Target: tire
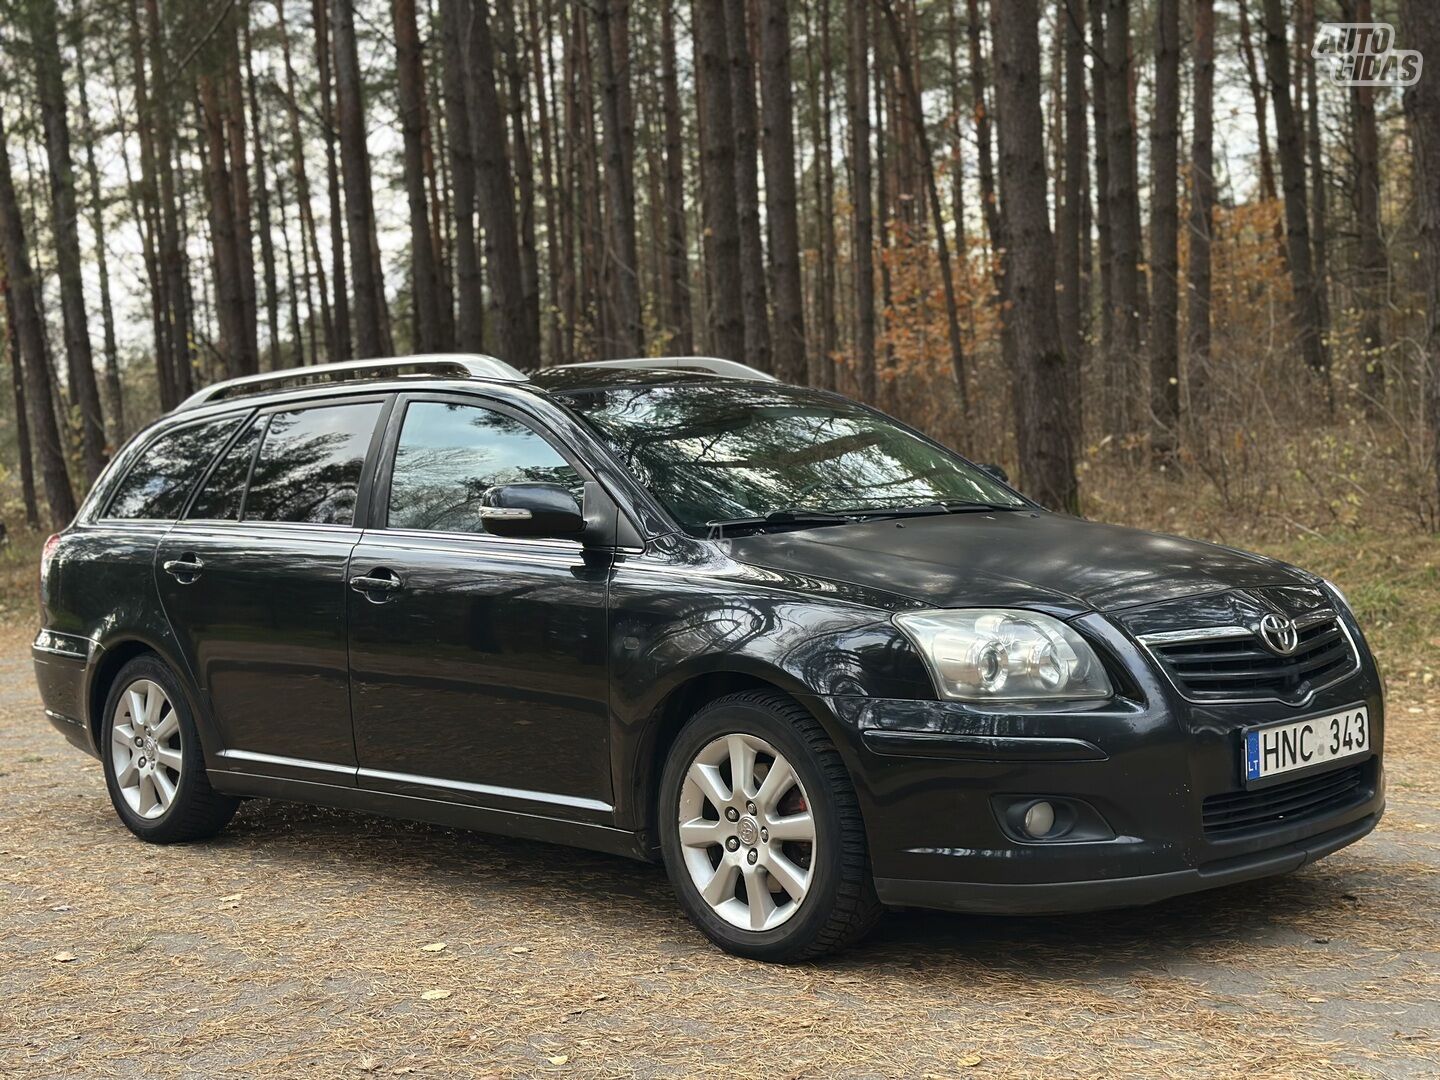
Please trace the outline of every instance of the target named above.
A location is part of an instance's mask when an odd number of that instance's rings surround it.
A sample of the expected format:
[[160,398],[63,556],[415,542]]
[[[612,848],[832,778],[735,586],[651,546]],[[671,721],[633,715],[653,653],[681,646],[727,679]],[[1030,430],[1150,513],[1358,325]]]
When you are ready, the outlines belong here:
[[[122,668],[109,690],[99,732],[107,786],[112,803],[123,823],[139,838],[150,843],[177,843],[210,837],[222,830],[236,812],[240,799],[215,792],[209,784],[199,738],[184,689],[169,667],[153,654],[134,658]],[[141,725],[136,724],[136,713],[141,714]]]
[[[721,949],[748,959],[786,963],[812,959],[843,949],[864,937],[882,912],[873,884],[863,823],[848,771],[819,723],[794,701],[778,693],[748,690],[721,698],[702,708],[678,734],[663,769],[658,804],[660,842],[667,872],[687,917]],[[737,760],[741,769],[753,770],[751,783],[733,784]],[[777,768],[772,791],[764,781]],[[795,779],[788,779],[783,764],[788,763]]]

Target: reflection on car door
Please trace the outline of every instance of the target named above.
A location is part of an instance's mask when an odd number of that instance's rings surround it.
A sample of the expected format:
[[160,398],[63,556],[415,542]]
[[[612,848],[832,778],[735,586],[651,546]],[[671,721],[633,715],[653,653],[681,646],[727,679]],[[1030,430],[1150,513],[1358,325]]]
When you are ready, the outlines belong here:
[[368,528],[352,554],[348,602],[353,716],[362,787],[605,822],[611,807],[606,650],[606,571],[588,569],[578,541],[501,539],[484,533],[477,514],[482,494],[493,485],[521,481],[555,482],[583,490],[583,475],[551,443],[522,418],[500,406],[480,407],[473,399],[435,400],[416,397],[396,405]]
[[263,411],[222,456],[198,492],[187,515],[160,543],[157,577],[165,612],[215,719],[225,768],[330,782],[353,783],[355,760],[349,705],[345,626],[346,566],[360,534],[354,523],[362,481],[385,407],[383,397]]

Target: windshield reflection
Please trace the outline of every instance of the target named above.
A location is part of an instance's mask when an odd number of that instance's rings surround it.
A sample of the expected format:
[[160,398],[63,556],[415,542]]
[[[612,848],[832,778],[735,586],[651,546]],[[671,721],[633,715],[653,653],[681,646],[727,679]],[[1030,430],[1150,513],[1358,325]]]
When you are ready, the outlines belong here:
[[717,522],[797,510],[846,511],[943,503],[985,503],[1004,507],[1025,505],[997,481],[950,452],[919,437],[876,412],[851,402],[790,387],[697,383],[601,389],[562,396],[689,532],[700,535]]

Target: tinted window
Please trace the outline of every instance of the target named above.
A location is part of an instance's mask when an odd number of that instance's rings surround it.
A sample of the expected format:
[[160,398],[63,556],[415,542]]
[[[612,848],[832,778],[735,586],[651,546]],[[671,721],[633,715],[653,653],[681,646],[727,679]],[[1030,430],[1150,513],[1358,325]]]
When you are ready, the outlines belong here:
[[241,416],[231,416],[207,423],[189,426],[160,436],[140,455],[116,489],[106,516],[110,518],[172,520],[178,517],[191,488],[209,462],[217,446],[223,443],[241,422]]
[[254,466],[243,513],[246,520],[351,525],[353,521],[361,472],[381,405],[377,402],[272,414]]
[[250,466],[264,423],[263,418],[250,427],[221,459],[203,486],[187,516],[192,519],[239,521]]
[[933,503],[981,503],[1013,508],[1025,505],[1002,485],[955,454],[915,435],[884,415],[843,399],[787,387],[696,383],[575,393],[568,401],[683,525],[702,534],[711,523],[787,510],[863,511]]
[[417,402],[408,406],[397,448],[391,486],[388,520],[389,527],[454,532],[484,532],[478,513],[484,491],[496,485],[520,482],[544,482],[564,485],[579,498],[583,495],[583,479],[548,442],[524,424],[508,416],[484,408],[435,402]]

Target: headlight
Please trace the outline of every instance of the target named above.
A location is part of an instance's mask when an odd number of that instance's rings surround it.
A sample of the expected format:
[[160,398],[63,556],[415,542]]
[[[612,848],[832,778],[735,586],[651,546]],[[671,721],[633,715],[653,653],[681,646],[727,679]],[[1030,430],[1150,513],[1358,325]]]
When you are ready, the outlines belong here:
[[1107,699],[1113,694],[1110,680],[1092,648],[1066,624],[1052,617],[1035,612],[1003,609],[963,609],[899,613],[894,623],[912,640],[927,662],[942,697],[975,702],[1011,702],[1045,700]]

